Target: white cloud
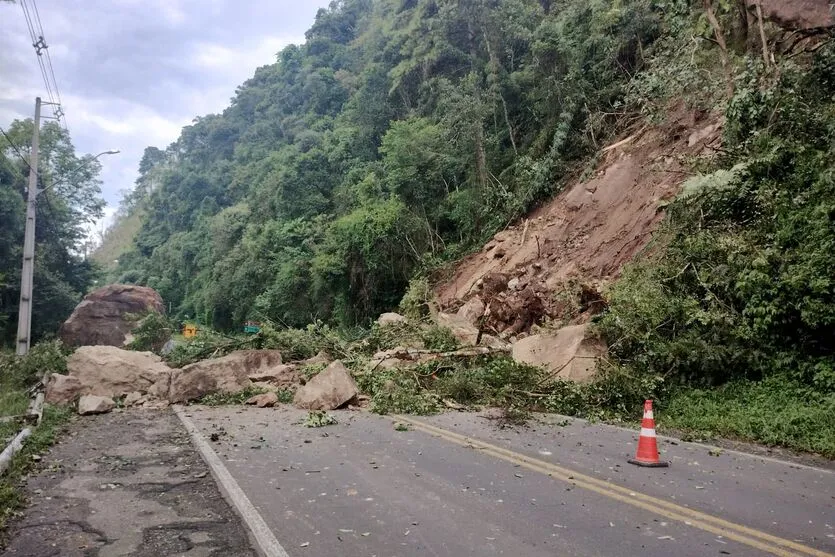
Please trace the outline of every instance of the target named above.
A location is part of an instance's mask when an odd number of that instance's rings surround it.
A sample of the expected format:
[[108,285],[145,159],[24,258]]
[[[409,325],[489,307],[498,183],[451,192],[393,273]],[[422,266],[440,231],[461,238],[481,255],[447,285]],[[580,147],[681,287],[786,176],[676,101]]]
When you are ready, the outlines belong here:
[[[181,129],[199,115],[220,112],[227,106],[237,87],[254,74],[256,67],[274,62],[276,54],[289,43],[300,43],[318,8],[329,5],[329,0],[246,0],[87,0],[78,3],[65,0],[37,0],[73,140],[78,153],[96,153],[118,147],[122,154],[102,158],[102,188],[111,213],[121,196],[119,192],[133,185],[145,146],[153,145],[163,149],[178,138]],[[34,96],[46,97],[35,57],[19,5],[0,2],[0,126],[6,127],[14,118],[31,118]]]
[[299,44],[304,42],[304,37],[279,37],[272,36],[266,37],[255,43],[233,46],[227,46],[222,44],[199,41],[193,45],[190,63],[208,70],[219,71],[236,76],[244,75],[248,77],[259,66],[275,62],[276,56],[281,50],[290,44]]
[[114,136],[113,140],[117,142],[124,136],[140,137],[149,145],[167,145],[176,139],[182,127],[190,122],[189,118],[183,117],[177,120],[164,117],[150,107],[119,99],[99,99],[70,96],[64,102],[73,116],[73,128],[84,127],[90,132]]

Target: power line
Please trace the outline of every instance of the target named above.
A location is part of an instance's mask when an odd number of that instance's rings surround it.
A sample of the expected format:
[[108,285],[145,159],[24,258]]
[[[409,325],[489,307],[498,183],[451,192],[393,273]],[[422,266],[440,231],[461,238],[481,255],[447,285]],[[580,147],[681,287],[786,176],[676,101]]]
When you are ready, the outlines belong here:
[[47,46],[43,34],[39,35],[35,28],[30,10],[25,0],[21,0],[21,7],[25,17],[32,44],[36,51],[38,64],[50,102],[54,102],[54,96],[52,92],[52,88],[42,58],[41,58],[43,51]]
[[[62,108],[62,101],[60,93],[57,86],[57,80],[55,74],[50,52],[47,47],[46,52],[46,59],[50,74],[52,78],[59,107],[58,106],[55,112],[60,121],[61,117],[64,116]],[[34,8],[37,22],[41,37],[44,36],[43,28],[37,5],[36,0],[31,0]],[[64,118],[63,124],[66,131],[67,129],[66,120]]]
[[12,140],[8,135],[4,129],[0,126],[0,132],[5,138],[9,145],[12,149],[31,172],[31,167],[27,159],[24,157],[19,148]]
[[21,6],[33,46],[36,52],[39,69],[44,83],[49,101],[53,106],[53,112],[55,117],[62,125],[65,131],[69,132],[62,104],[62,101],[48,45],[45,39],[45,34],[37,5],[36,0],[21,0]]

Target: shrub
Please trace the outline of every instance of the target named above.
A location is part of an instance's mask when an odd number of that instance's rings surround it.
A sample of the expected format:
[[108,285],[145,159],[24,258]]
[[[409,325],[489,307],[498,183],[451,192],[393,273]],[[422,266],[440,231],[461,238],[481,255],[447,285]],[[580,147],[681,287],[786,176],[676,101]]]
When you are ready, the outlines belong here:
[[411,280],[405,294],[400,303],[400,310],[405,317],[414,321],[420,321],[430,315],[430,307],[434,296],[427,277],[419,277]]
[[159,354],[164,346],[179,329],[177,323],[166,316],[156,312],[150,312],[140,319],[138,324],[132,331],[133,339],[127,346],[128,349],[138,351],[149,351]]
[[43,341],[31,347],[27,355],[23,357],[19,357],[11,353],[0,353],[0,377],[7,388],[28,388],[47,375],[53,373],[65,374],[67,370],[67,357],[71,351],[59,340]]

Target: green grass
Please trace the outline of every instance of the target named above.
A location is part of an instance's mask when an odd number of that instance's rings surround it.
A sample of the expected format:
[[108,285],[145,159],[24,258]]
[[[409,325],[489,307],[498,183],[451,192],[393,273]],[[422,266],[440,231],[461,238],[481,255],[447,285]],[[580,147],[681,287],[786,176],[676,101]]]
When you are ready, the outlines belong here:
[[0,383],[0,417],[12,416],[16,416],[24,414],[28,408],[29,400],[26,390]]
[[709,437],[721,437],[756,442],[771,446],[781,446],[796,450],[815,453],[835,459],[835,394],[823,394],[777,375],[759,382],[739,381],[711,390],[688,389],[675,392],[662,404],[659,421],[666,427]]
[[[27,502],[20,485],[22,478],[31,470],[34,465],[33,455],[41,455],[52,445],[63,428],[73,418],[73,411],[68,408],[45,406],[42,424],[35,429],[30,437],[25,441],[22,449],[13,460],[10,466],[0,479],[0,546],[5,542],[9,521],[19,514]],[[0,438],[4,446],[20,431],[20,425],[12,423],[0,424]]]

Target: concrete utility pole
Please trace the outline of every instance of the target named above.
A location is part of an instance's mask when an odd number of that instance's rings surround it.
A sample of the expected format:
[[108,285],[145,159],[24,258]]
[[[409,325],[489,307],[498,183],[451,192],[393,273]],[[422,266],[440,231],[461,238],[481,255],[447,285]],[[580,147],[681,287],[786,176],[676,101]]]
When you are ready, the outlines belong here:
[[39,133],[41,106],[41,98],[37,96],[35,106],[34,126],[29,163],[29,178],[28,185],[22,272],[21,282],[18,327],[16,341],[16,354],[20,356],[28,354],[30,345],[32,306],[32,298],[34,267],[35,241],[36,196],[37,197]]
[[[34,127],[29,164],[30,168],[27,197],[27,210],[25,228],[18,325],[16,345],[16,355],[25,356],[29,351],[31,339],[31,328],[33,301],[33,287],[35,243],[36,205],[38,195],[62,182],[54,182],[42,190],[38,190],[38,177],[39,133],[42,104],[53,104],[48,102],[42,103],[41,98],[37,96],[35,107]],[[121,151],[113,149],[97,154],[91,160],[95,160],[104,155],[117,154]],[[91,161],[86,161],[73,170],[76,171]]]

